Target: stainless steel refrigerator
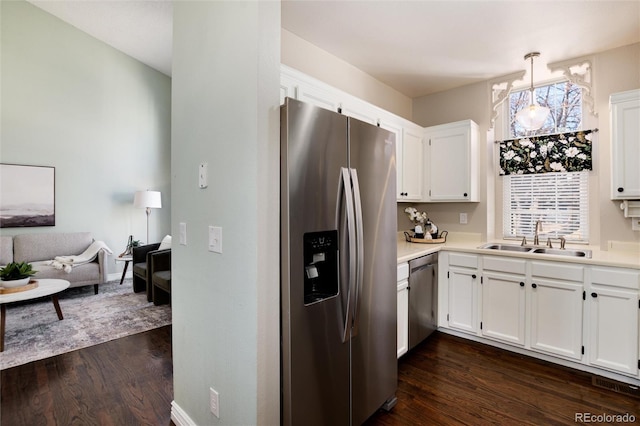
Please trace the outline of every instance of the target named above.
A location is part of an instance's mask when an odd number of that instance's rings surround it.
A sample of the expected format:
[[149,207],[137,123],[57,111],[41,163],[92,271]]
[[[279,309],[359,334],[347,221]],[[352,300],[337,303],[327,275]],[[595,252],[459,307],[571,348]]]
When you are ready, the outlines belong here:
[[281,110],[281,372],[282,424],[287,425],[359,425],[380,408],[392,408],[397,384],[396,334],[397,304],[396,270],[397,260],[396,240],[397,218],[395,192],[396,184],[395,135],[376,126],[298,101],[287,98]]

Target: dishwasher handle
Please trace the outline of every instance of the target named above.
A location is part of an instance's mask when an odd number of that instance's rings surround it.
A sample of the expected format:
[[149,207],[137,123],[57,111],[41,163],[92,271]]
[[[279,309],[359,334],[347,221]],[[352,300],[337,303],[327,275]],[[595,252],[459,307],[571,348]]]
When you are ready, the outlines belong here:
[[410,275],[414,273],[416,273],[422,270],[432,268],[437,264],[437,262],[435,263],[428,263],[423,265],[417,266],[412,269],[410,269]]
[[419,270],[425,267],[429,267],[434,266],[438,263],[438,259],[437,254],[432,254],[424,256],[411,260],[409,263],[410,274]]

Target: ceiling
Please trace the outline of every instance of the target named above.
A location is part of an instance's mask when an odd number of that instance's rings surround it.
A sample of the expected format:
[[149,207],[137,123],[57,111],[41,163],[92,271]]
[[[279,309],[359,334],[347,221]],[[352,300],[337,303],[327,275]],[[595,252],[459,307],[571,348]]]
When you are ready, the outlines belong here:
[[[640,41],[640,0],[609,0],[529,1],[523,0],[475,1],[416,1],[343,1],[282,0],[282,27],[313,44],[344,60],[409,97],[413,98],[528,69],[531,64],[523,59],[529,51],[538,51],[542,54],[536,61],[535,76],[545,64],[581,56],[626,45]],[[167,75],[171,75],[172,27],[172,3],[168,0],[72,0],[66,1],[28,0],[33,4]]]

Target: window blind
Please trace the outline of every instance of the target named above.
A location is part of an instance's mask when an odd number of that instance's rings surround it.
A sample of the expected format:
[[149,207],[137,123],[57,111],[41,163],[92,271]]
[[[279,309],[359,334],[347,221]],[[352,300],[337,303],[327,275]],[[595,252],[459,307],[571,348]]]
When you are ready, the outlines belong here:
[[579,172],[515,175],[508,175],[504,177],[504,207],[503,234],[505,238],[521,238],[525,236],[531,239],[535,233],[535,226],[537,221],[541,221],[543,230],[539,233],[541,242],[549,238],[557,238],[564,236],[567,241],[580,242],[588,242],[589,237],[588,210],[588,171]]

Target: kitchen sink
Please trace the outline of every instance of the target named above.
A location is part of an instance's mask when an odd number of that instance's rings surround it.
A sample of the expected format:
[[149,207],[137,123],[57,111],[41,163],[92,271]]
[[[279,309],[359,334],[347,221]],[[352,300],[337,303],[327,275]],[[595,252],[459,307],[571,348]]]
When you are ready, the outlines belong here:
[[536,253],[558,255],[591,258],[591,251],[589,250],[562,249],[545,248],[537,248],[532,250],[532,253]]
[[580,257],[591,258],[591,250],[567,249],[557,249],[545,247],[526,245],[525,246],[513,244],[490,243],[478,247],[481,249],[486,249],[504,251],[518,252],[522,253],[541,254],[555,255],[573,257]]
[[528,252],[532,250],[532,247],[526,246],[515,245],[505,244],[489,244],[481,247],[479,248],[498,250],[510,251],[519,252]]

